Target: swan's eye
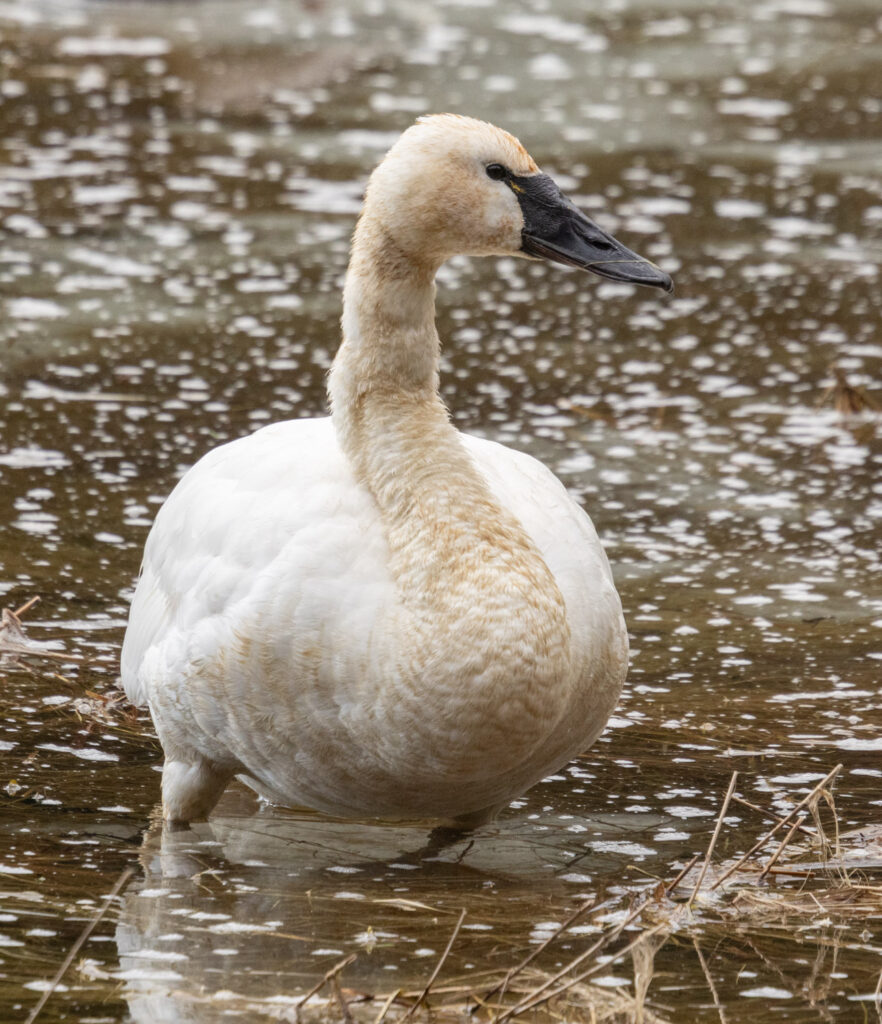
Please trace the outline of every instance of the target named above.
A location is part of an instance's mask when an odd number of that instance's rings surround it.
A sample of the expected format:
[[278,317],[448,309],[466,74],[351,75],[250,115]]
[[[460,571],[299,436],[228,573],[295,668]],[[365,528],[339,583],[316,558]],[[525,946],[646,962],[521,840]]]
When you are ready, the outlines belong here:
[[486,172],[489,177],[494,180],[503,180],[508,174],[507,169],[502,165],[498,163],[492,163],[486,166]]

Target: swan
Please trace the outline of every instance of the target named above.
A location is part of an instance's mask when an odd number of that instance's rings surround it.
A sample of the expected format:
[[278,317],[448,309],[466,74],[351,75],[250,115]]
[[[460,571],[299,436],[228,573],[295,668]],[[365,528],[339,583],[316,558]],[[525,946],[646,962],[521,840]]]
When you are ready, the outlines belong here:
[[672,290],[670,277],[599,228],[573,205],[512,135],[488,123],[455,114],[423,116],[398,139],[371,176],[354,236],[343,295],[342,340],[329,376],[330,417],[278,422],[211,451],[185,474],[161,508],[147,540],[121,655],[121,680],[130,701],[148,706],[164,751],[162,802],[165,821],[183,823],[206,818],[231,779],[238,776],[269,801],[340,816],[393,820],[425,819],[467,828],[491,819],[509,802],[591,745],[609,719],[627,673],[627,640],[621,605],[604,552],[590,519],[549,470],[528,455],[456,430],[438,393],[439,341],[434,322],[435,273],[455,253],[543,258],[610,278]]

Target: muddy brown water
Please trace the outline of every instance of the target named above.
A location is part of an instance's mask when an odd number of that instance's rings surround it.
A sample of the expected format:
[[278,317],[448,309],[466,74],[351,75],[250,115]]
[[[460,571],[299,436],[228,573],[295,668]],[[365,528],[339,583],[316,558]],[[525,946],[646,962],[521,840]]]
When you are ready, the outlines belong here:
[[[878,402],[882,348],[882,13],[876,0],[653,0],[521,0],[511,3],[59,3],[9,0],[0,12],[0,604],[15,607],[38,594],[28,632],[81,658],[0,667],[0,1020],[22,1020],[124,868],[138,871],[84,947],[38,1019],[88,1022],[261,1020],[282,1012],[338,960],[357,952],[344,984],[373,993],[418,986],[429,976],[463,907],[468,913],[442,979],[512,966],[587,896],[598,896],[612,920],[638,894],[706,848],[732,770],[746,799],[783,813],[840,761],[836,798],[843,830],[880,820],[882,450],[878,414],[843,417],[833,406],[831,364]],[[628,688],[603,740],[465,843],[419,860],[427,829],[329,821],[311,814],[257,809],[244,791],[231,790],[210,826],[171,835],[146,830],[158,797],[160,751],[147,718],[110,708],[127,608],[149,522],[182,471],[209,448],[274,419],[322,414],[348,242],[367,172],[415,114],[444,108],[489,118],[515,131],[585,210],[676,277],[673,298],[517,260],[455,260],[441,272],[437,314],[444,347],[443,391],[458,426],[527,450],[552,466],[593,517],[613,564],[634,646]],[[675,1022],[873,1020],[882,949],[879,921],[817,914],[790,926],[703,923],[700,906],[690,935],[674,936],[658,955],[648,1005]],[[714,855],[718,862],[744,851],[765,827],[759,817],[733,804]],[[552,971],[584,948],[584,931],[549,948],[542,965]],[[629,959],[609,965],[605,986],[630,985]],[[697,935],[717,995],[712,994],[691,937]],[[774,880],[770,893],[804,882]]]

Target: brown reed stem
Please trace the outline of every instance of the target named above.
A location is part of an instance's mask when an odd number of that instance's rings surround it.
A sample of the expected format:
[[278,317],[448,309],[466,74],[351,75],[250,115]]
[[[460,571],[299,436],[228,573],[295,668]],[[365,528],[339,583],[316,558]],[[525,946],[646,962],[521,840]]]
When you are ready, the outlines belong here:
[[26,1024],[33,1024],[73,961],[74,958],[108,910],[113,900],[135,873],[134,867],[128,867],[121,874],[98,911],[85,926],[69,951],[56,974],[27,1018]]
[[504,1024],[511,1017],[524,1011],[534,998],[547,990],[572,970],[617,937],[631,923],[642,913],[649,901],[649,896],[635,908],[606,936],[602,936],[585,951],[528,995],[517,1004],[494,1018],[493,1024]]
[[500,991],[504,994],[510,982],[550,945],[554,941],[562,934],[581,916],[588,910],[597,906],[597,897],[592,897],[579,906],[558,928],[554,933],[545,940],[517,965],[509,970],[502,981],[484,995],[482,999],[487,1000]]
[[762,881],[771,870],[790,840],[799,825],[799,820],[797,819],[788,831],[786,835],[779,845],[758,877],[757,882]]
[[[733,795],[733,801],[742,805],[760,814],[768,820],[777,821],[780,819],[774,813],[737,795]],[[798,826],[798,830],[810,838],[817,839],[816,833],[800,822]]]
[[673,880],[665,886],[665,895],[670,894],[694,866],[700,858],[700,854],[695,854],[687,863]]
[[723,821],[731,799],[739,772],[733,771],[729,786],[717,820],[715,829],[712,836],[702,868],[696,881],[694,889],[688,903],[691,907],[699,892],[709,866],[713,851],[722,827]]
[[430,990],[450,952],[460,930],[466,914],[466,909],[463,908],[445,949],[426,985],[417,999],[410,1007],[403,1018],[403,1022],[408,1020],[423,1002],[426,998]]
[[357,954],[350,954],[325,973],[321,979],[296,1003],[294,1008],[296,1020],[300,1021],[300,1011],[306,1002],[319,991],[324,985],[338,974],[343,969],[350,964],[357,958]]
[[372,1024],[382,1024],[392,1004],[401,993],[401,989],[399,988],[390,994],[385,1001],[379,1013]]
[[840,763],[833,768],[812,790],[808,795],[801,800],[785,817],[781,818],[775,826],[759,840],[753,846],[715,881],[711,887],[711,891],[715,890],[719,885],[729,877],[747,860],[766,844],[780,829],[786,825],[806,806],[810,803],[823,788],[831,782],[844,766]]
[[20,607],[12,612],[15,618],[19,619],[37,603],[40,601],[40,596],[38,595],[33,597]]

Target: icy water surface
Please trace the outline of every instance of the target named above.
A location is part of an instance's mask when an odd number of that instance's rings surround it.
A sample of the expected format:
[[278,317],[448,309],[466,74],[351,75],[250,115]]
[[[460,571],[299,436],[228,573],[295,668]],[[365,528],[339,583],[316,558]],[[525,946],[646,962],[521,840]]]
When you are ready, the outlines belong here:
[[[126,866],[137,871],[79,954],[38,1019],[94,1022],[288,1019],[294,1001],[346,956],[345,990],[381,993],[422,988],[464,908],[467,916],[438,982],[480,989],[479,972],[512,967],[588,896],[603,907],[541,958],[549,972],[576,956],[607,921],[706,847],[733,769],[742,798],[783,814],[838,762],[837,805],[842,830],[877,825],[880,815],[880,670],[882,666],[882,481],[878,414],[836,412],[831,366],[878,404],[882,314],[882,14],[876,0],[770,0],[725,4],[701,0],[523,0],[511,3],[12,3],[0,4],[0,601],[13,609],[40,595],[25,620],[32,638],[62,646],[72,657],[1,666],[0,1020],[22,1020]],[[276,419],[324,413],[324,378],[337,344],[340,283],[365,177],[384,150],[419,112],[450,109],[488,118],[512,129],[585,210],[676,277],[673,298],[517,260],[455,261],[442,271],[438,302],[446,397],[458,426],[527,450],[553,467],[594,518],[612,562],[632,635],[632,669],[622,705],[602,741],[467,842],[425,854],[426,829],[332,822],[306,813],[258,811],[243,790],[229,792],[211,826],[165,836],[148,822],[158,797],[160,752],[146,717],[112,704],[126,610],[147,530],[159,505],[185,468],[211,447]],[[658,952],[648,1005],[668,1021],[860,1021],[873,1018],[882,947],[878,918],[814,913],[788,923],[701,918]],[[767,824],[757,813],[732,803],[713,856],[717,864],[745,851]],[[601,975],[608,990],[632,984],[628,956]],[[768,893],[805,882],[776,875]]]

